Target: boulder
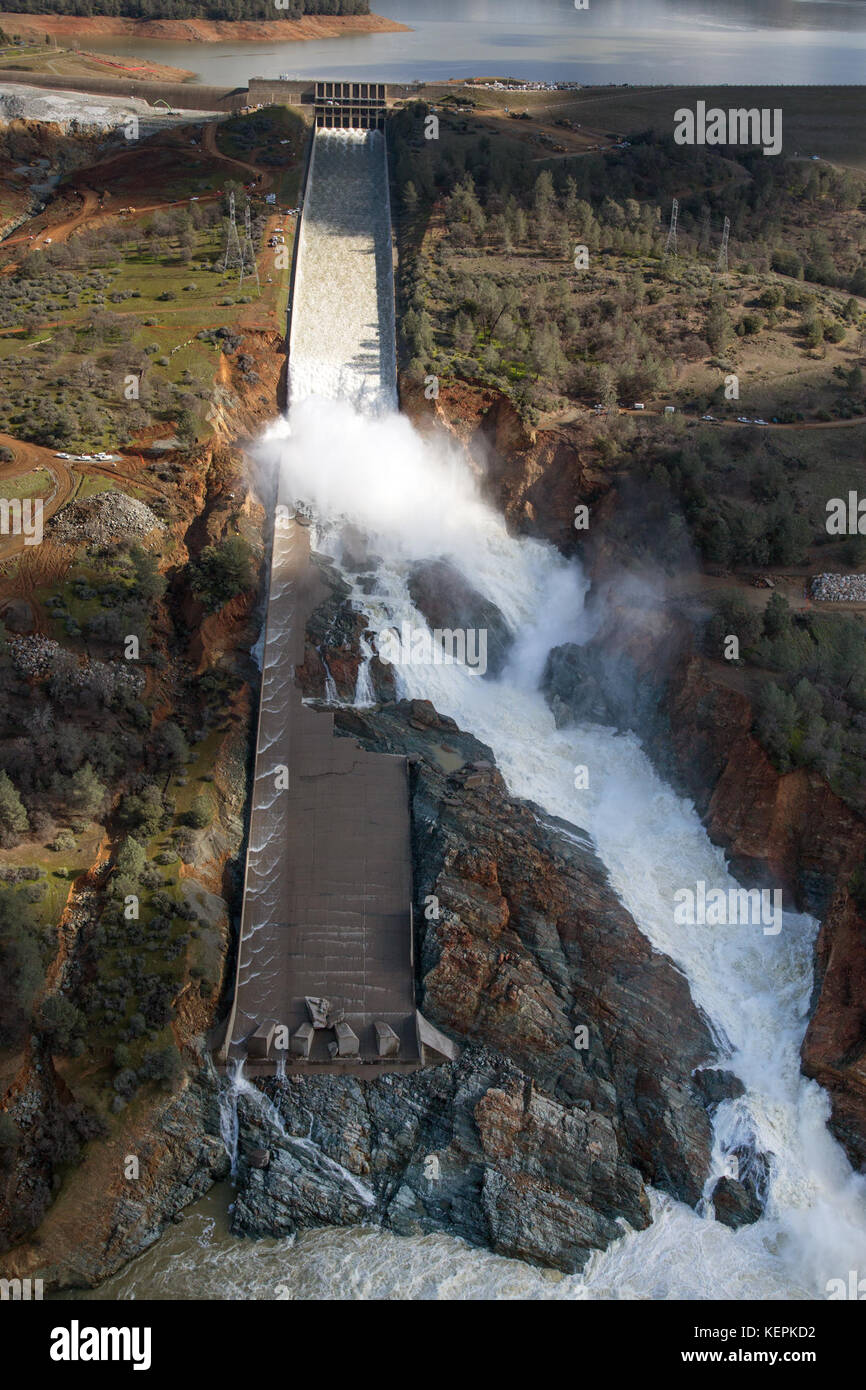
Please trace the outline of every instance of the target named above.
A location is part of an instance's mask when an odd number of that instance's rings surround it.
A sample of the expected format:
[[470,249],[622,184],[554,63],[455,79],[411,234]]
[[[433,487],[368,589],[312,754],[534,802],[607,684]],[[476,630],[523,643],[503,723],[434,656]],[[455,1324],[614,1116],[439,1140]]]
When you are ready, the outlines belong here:
[[503,669],[512,641],[512,634],[499,608],[476,590],[449,560],[439,559],[417,563],[410,572],[408,586],[413,602],[431,629],[486,632],[486,674],[496,676]]
[[738,1180],[725,1176],[718,1180],[712,1194],[712,1200],[717,1220],[733,1229],[756,1222],[762,1214],[763,1206],[756,1192],[748,1186]]

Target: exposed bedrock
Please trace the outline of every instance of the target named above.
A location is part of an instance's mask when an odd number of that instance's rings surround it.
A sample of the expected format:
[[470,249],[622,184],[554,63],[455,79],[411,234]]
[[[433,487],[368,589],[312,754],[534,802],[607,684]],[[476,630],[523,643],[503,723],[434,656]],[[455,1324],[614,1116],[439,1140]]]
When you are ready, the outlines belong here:
[[349,600],[351,590],[338,572],[319,556],[314,562],[319,566],[331,590],[330,595],[312,614],[307,625],[304,665],[297,670],[296,678],[305,695],[324,699],[328,673],[333,679],[340,700],[352,700],[361,661],[360,637],[366,626],[363,615],[353,608]]
[[512,640],[512,634],[499,608],[472,587],[456,567],[444,559],[422,561],[413,566],[407,583],[415,607],[423,614],[430,629],[444,631],[459,629],[486,632],[486,670],[488,675],[497,676],[504,666]]
[[368,631],[366,618],[353,604],[350,588],[337,569],[323,557],[316,554],[313,558],[330,590],[330,595],[311,615],[306,629],[304,663],[296,670],[295,678],[305,698],[328,699],[328,675],[332,678],[338,701],[348,703],[354,701],[360,668],[364,659],[361,641],[365,634],[374,653],[370,660],[370,680],[377,699],[392,700],[395,695],[394,670],[375,654],[375,635]]
[[239,1191],[233,1214],[236,1231],[280,1234],[311,1224],[377,1221],[400,1233],[444,1230],[497,1251],[565,1270],[580,1269],[592,1249],[605,1246],[620,1233],[619,1217],[638,1228],[649,1221],[645,1180],[693,1204],[699,1199],[708,1166],[711,1132],[704,1091],[692,1072],[715,1056],[712,1039],[679,971],[651,947],[611,890],[603,867],[581,835],[509,796],[488,749],[422,700],[336,713],[338,730],[369,747],[410,757],[419,1004],[428,1019],[463,1047],[459,1061],[377,1080],[314,1076],[262,1083],[274,1105],[241,1096]]
[[826,1087],[832,1103],[831,1128],[857,1168],[866,1168],[866,904],[863,887],[866,858],[866,825],[817,772],[803,768],[780,774],[752,732],[754,713],[749,695],[725,682],[725,673],[695,650],[690,628],[666,610],[621,602],[610,605],[599,632],[586,647],[564,646],[551,653],[544,676],[545,690],[558,724],[598,718],[637,732],[661,773],[693,799],[714,842],[724,847],[733,873],[745,884],[780,884],[787,906],[811,912],[822,921],[815,948],[815,978],[810,1017],[801,1052],[803,1071]]
[[456,381],[443,382],[436,402],[426,401],[423,386],[412,383],[404,374],[400,381],[401,406],[420,430],[445,429],[466,447],[482,474],[485,493],[515,532],[549,539],[565,553],[573,553],[586,534],[575,529],[575,506],[582,503],[592,508],[594,528],[597,516],[596,507],[610,487],[613,475],[610,465],[605,463],[593,438],[598,429],[594,421],[534,430],[522,420],[513,402],[498,389]]

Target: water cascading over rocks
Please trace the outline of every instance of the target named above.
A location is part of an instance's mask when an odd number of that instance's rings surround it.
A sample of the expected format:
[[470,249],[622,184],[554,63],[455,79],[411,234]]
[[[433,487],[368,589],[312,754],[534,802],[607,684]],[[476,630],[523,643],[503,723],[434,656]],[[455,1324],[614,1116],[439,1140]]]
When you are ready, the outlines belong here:
[[[710,1153],[711,1125],[691,1073],[714,1054],[714,1042],[679,973],[648,944],[614,896],[585,836],[540,818],[509,795],[489,748],[418,702],[367,711],[357,706],[340,716],[343,747],[407,761],[421,1008],[461,1049],[454,1061],[377,1078],[371,1066],[346,1076],[295,1065],[289,1077],[262,1079],[273,1106],[261,1107],[242,1089],[238,1097],[238,1192],[232,1213],[235,1231],[288,1235],[300,1226],[377,1221],[404,1235],[443,1229],[503,1252],[572,1271],[621,1234],[620,1219],[639,1229],[650,1220],[644,1177],[691,1204],[700,1200]],[[510,593],[501,610],[466,572],[466,547],[447,535],[444,512],[483,547],[492,521],[460,459],[447,459],[442,479],[413,471],[418,439],[396,409],[391,239],[383,138],[377,134],[319,132],[315,140],[299,247],[291,333],[290,414],[272,433],[289,441],[279,470],[278,505],[291,518],[297,503],[310,501],[316,541],[340,559],[338,518],[353,519],[375,539],[394,498],[408,513],[389,518],[387,545],[372,545],[371,584],[388,588],[395,535],[411,569],[401,576],[418,597],[419,576],[449,573],[464,609],[473,606],[505,634],[523,627]],[[271,717],[301,694],[285,689],[286,655],[299,667],[297,612],[327,601],[327,571],[313,570],[308,593],[283,580],[284,539],[275,535],[256,791],[284,745]],[[285,841],[274,796],[268,789],[254,808],[247,882],[275,912],[274,883],[283,884]],[[256,1022],[251,1011],[283,938],[245,912],[233,1041]],[[324,418],[337,430],[310,450],[311,432]],[[563,595],[581,593],[562,565],[556,568]],[[371,473],[366,428],[381,427]],[[360,1202],[350,1174],[375,1198]],[[498,675],[510,649],[505,640],[492,675]],[[407,616],[424,625],[406,590]],[[409,458],[409,487],[395,476]],[[526,659],[526,633],[511,658]]]
[[[410,592],[414,567],[444,560],[500,614],[511,637],[504,669],[492,680],[453,665],[393,667],[390,703],[336,715],[347,741],[409,757],[419,1000],[432,1019],[463,1043],[460,1061],[380,1080],[323,1075],[258,1082],[270,1102],[239,1094],[236,1231],[283,1233],[321,1223],[364,1225],[271,1248],[211,1235],[181,1267],[184,1287],[205,1259],[208,1298],[240,1278],[244,1288],[270,1297],[276,1272],[298,1296],[333,1296],[337,1289],[368,1297],[517,1296],[569,1298],[824,1298],[828,1281],[856,1267],[866,1243],[865,1187],[827,1131],[828,1097],[800,1074],[798,1051],[808,1013],[815,922],[789,913],[775,937],[744,925],[677,927],[674,893],[697,882],[734,887],[693,806],[663,782],[631,734],[621,735],[585,710],[551,710],[540,687],[549,652],[592,638],[582,575],[549,546],[514,537],[481,498],[464,456],[417,434],[396,412],[367,415],[344,401],[297,393],[291,416],[270,428],[261,449],[279,471],[283,499],[305,499],[315,519],[314,547],[332,562],[323,568],[326,620],[311,625],[327,666],[333,656],[321,636],[343,607],[340,635],[425,622]],[[523,1264],[468,1250],[448,1234],[535,1262],[583,1272],[551,1284]],[[341,374],[316,353],[318,380],[338,386]],[[148,1254],[129,1273],[130,1287],[147,1282]],[[313,381],[313,365],[295,357],[297,380]],[[587,1025],[587,1048],[575,1048],[579,1024]],[[295,331],[305,305],[297,295]]]

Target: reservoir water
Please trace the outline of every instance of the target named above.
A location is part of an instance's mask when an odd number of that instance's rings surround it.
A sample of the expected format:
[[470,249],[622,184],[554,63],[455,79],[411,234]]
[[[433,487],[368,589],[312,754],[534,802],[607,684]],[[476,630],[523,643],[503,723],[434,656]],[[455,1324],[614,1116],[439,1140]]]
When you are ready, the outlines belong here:
[[649,84],[715,83],[860,84],[866,73],[866,5],[863,0],[590,0],[587,10],[577,10],[573,0],[374,0],[373,10],[410,26],[412,32],[383,33],[305,42],[192,44],[118,39],[86,40],[90,48],[121,54],[140,55],[194,71],[200,81],[223,86],[245,85],[251,75],[327,76],[333,78],[398,82],[489,75],[519,76],[530,80]]

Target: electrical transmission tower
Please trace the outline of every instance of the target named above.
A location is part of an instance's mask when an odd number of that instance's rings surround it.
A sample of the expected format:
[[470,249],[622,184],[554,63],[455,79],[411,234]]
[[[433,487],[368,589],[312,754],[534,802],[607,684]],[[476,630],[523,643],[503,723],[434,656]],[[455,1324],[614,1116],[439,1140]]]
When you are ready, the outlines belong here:
[[252,237],[250,204],[248,200],[245,209],[245,230],[240,269],[239,284],[242,285],[246,270],[255,275],[257,290],[260,290],[260,284],[256,258]]
[[223,273],[238,266],[243,272],[244,256],[240,243],[236,223],[235,198],[234,191],[229,195],[229,224],[227,232],[227,241],[223,269]]
[[724,222],[724,227],[722,241],[715,268],[715,273],[720,274],[726,274],[728,270],[728,249],[730,226],[730,219],[726,216]]
[[678,210],[679,206],[678,199],[674,198],[672,205],[671,218],[669,230],[665,248],[665,255],[671,254],[677,256],[677,232]]

